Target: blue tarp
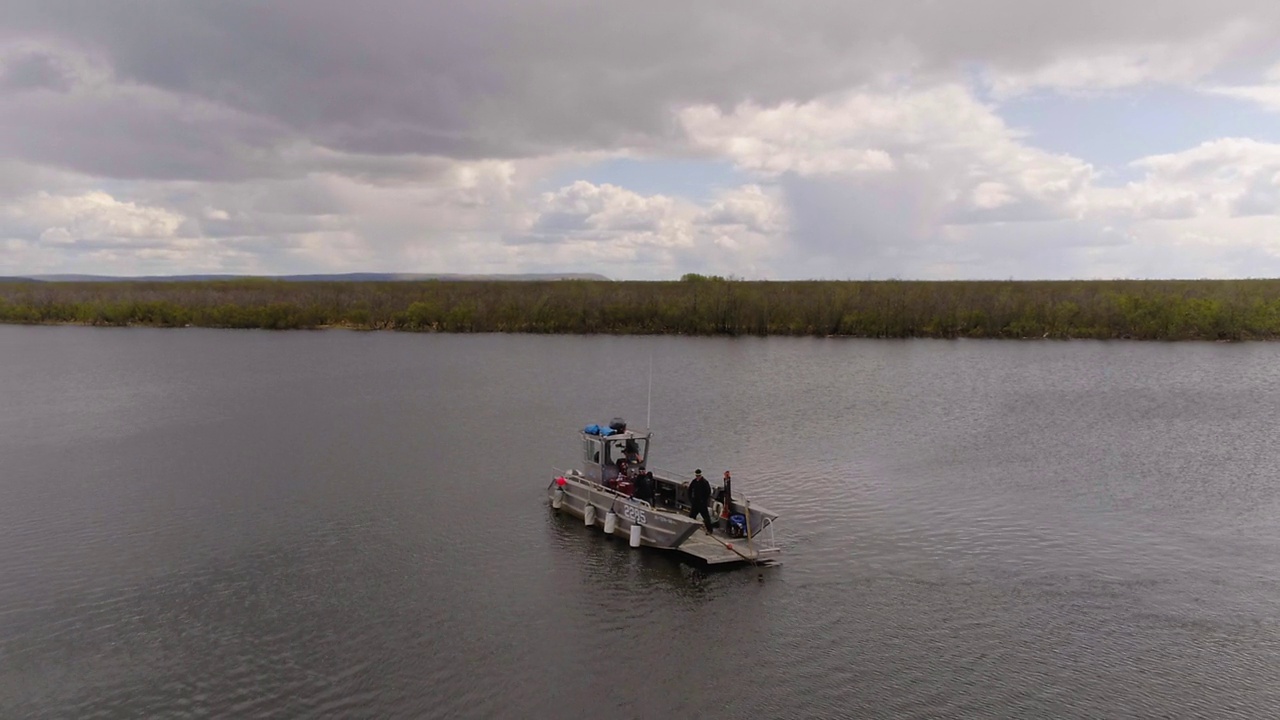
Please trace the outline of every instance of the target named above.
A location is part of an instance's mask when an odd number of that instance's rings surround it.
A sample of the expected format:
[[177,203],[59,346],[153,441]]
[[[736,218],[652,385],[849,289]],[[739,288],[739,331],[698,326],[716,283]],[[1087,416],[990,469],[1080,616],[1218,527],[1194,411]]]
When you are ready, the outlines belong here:
[[603,427],[597,424],[586,425],[584,429],[585,434],[596,435],[606,437],[613,435],[615,431],[607,426]]

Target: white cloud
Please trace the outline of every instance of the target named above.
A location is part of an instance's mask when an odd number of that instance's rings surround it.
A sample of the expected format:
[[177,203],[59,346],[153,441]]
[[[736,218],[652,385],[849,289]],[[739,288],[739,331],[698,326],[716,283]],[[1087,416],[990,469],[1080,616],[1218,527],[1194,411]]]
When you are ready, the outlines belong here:
[[713,106],[694,106],[680,112],[680,121],[695,147],[719,155],[730,157],[742,168],[768,176],[791,172],[803,175],[841,174],[892,170],[895,165],[889,153],[874,145],[883,135],[876,132],[895,120],[893,109],[880,102],[881,98],[865,95],[854,95],[840,109],[818,102],[802,104],[786,103],[774,108],[764,108],[752,103],[743,104],[728,116]]
[[1275,112],[1280,112],[1280,84],[1275,85],[1241,86],[1217,86],[1205,88],[1206,92],[1214,94],[1252,102],[1268,110]]
[[[849,277],[1109,277],[1149,273],[1159,276],[1216,276],[1263,261],[1280,271],[1273,254],[1275,224],[1269,220],[1244,218],[1280,213],[1280,146],[1241,139],[1222,139],[1180,152],[1143,158],[1133,164],[1146,177],[1120,187],[1103,187],[1089,163],[1036,149],[963,86],[945,85],[913,90],[888,91],[869,89],[803,104],[784,104],[769,109],[747,104],[728,112],[700,106],[680,114],[686,130],[696,146],[729,156],[741,168],[782,189],[791,212],[795,244],[811,261],[790,260],[786,272],[802,276]],[[868,150],[883,153],[888,162],[872,172],[859,160]]]
[[713,226],[740,227],[751,232],[763,235],[775,235],[786,230],[788,223],[785,208],[775,194],[768,192],[759,185],[751,184],[721,194],[701,215],[699,219],[702,223]]
[[[1169,0],[1156,12],[1140,0],[1079,0],[1069,3],[819,0],[799,6],[744,0],[729,7],[663,2],[581,9],[559,2],[398,3],[380,13],[328,0],[247,8],[175,3],[131,10],[87,4],[72,22],[46,2],[18,0],[0,24],[0,157],[0,271],[45,267],[112,272],[379,270],[487,272],[533,270],[597,271],[618,277],[672,277],[690,271],[762,276],[1013,276],[1177,268],[1174,259],[1238,241],[1261,260],[1278,196],[1272,146],[1230,139],[1140,161],[1141,181],[1103,188],[1091,162],[1039,148],[959,79],[976,72],[993,98],[1046,89],[1077,95],[1161,83],[1188,85],[1280,110],[1280,64],[1256,84],[1226,85],[1219,77],[1249,77],[1280,24],[1280,5],[1259,0]],[[574,169],[606,157],[652,158],[659,154],[731,162],[739,173],[718,189],[636,191],[600,182],[570,182]],[[1132,251],[1149,252],[1168,243],[1167,266]]]
[[667,278],[691,271],[754,277],[1091,277],[1132,274],[1222,273],[1270,262],[1280,193],[1280,146],[1231,138],[1137,161],[1144,179],[1118,187],[1100,187],[1089,163],[1037,149],[964,86],[946,84],[918,89],[865,88],[805,103],[745,104],[728,111],[695,105],[676,114],[694,150],[729,159],[756,181],[719,191],[701,202],[669,194],[644,194],[606,183],[574,182],[547,193],[534,190],[548,171],[570,172],[581,157],[470,161],[400,157],[394,174],[365,173],[383,159],[297,147],[298,166],[316,168],[296,178],[211,184],[193,181],[133,183],[112,192],[69,190],[93,180],[62,175],[63,191],[12,196],[0,210],[0,236],[6,243],[0,273],[44,268],[121,273],[180,271],[289,272],[359,269],[454,272],[589,271],[620,278]]
[[594,267],[614,278],[666,278],[684,270],[755,277],[769,276],[771,260],[787,245],[788,217],[779,194],[754,184],[722,191],[705,204],[663,195],[643,195],[612,185],[577,181],[556,191],[543,194],[537,204],[538,212],[524,232],[510,236],[509,244],[518,262],[529,262],[534,254],[541,256],[538,264],[553,263],[573,268]]
[[1015,201],[1009,187],[1001,182],[986,181],[978,184],[972,191],[972,203],[976,208],[984,210],[993,210],[1010,204]]
[[1207,142],[1185,151],[1142,158],[1132,165],[1146,172],[1144,179],[1118,188],[1098,188],[1091,193],[1091,210],[1096,213],[1121,214],[1135,220],[1207,217],[1229,218],[1253,215],[1280,215],[1280,145],[1245,139],[1228,138]]
[[186,216],[172,209],[118,198],[100,190],[80,194],[63,195],[40,192],[12,199],[0,208],[0,238],[4,238],[4,252],[0,254],[0,272],[12,274],[42,272],[76,272],[138,274],[171,272],[169,268],[180,267],[182,272],[217,271],[233,267],[244,272],[252,269],[258,258],[229,244],[201,236]]
[[610,184],[597,185],[584,181],[578,181],[557,191],[543,194],[539,203],[539,217],[532,229],[536,233],[553,236],[559,233],[576,233],[623,247],[641,244],[668,246],[688,244],[689,240],[684,230],[694,211],[691,205],[663,195],[644,196]]
[[986,70],[986,80],[995,98],[1005,98],[1041,88],[1072,93],[1091,93],[1135,86],[1146,83],[1191,85],[1206,77],[1232,58],[1248,53],[1255,45],[1268,39],[1269,29],[1244,19],[1232,19],[1194,39],[1129,44],[1117,42],[1109,47],[1080,47],[1068,50],[1038,67],[1019,70],[1003,70],[996,66]]
[[1280,146],[1244,139],[1220,139],[1178,152],[1147,157],[1132,163],[1145,177],[1119,187],[1086,186],[1074,206],[1074,215],[1046,223],[977,224],[947,227],[935,242],[928,242],[920,264],[936,277],[1007,277],[1027,276],[1026,268],[1037,268],[1034,277],[1087,278],[1142,277],[1219,278],[1276,275],[1280,267]]
[[1280,216],[1228,217],[1200,216],[1176,220],[1146,220],[1133,223],[1128,230],[1131,242],[1114,253],[1116,263],[1128,276],[1202,278],[1274,277],[1280,270]]
[[[509,200],[512,169],[502,162],[454,163],[440,169],[434,182],[393,186],[368,184],[339,175],[320,173],[293,180],[214,184],[187,182],[132,183],[116,191],[119,196],[99,190],[65,194],[42,192],[14,196],[0,206],[0,237],[23,243],[24,254],[6,253],[0,259],[0,272],[30,272],[29,267],[48,268],[55,258],[74,271],[129,275],[141,272],[252,272],[332,271],[370,267],[394,270],[406,245],[430,240],[433,233],[455,233],[469,226],[490,227],[504,216],[494,208]],[[92,183],[83,179],[70,185]]]
[[76,194],[33,193],[0,207],[0,235],[30,251],[0,258],[0,272],[74,261],[74,270],[121,274],[160,271],[166,264],[200,272],[335,272],[353,268],[393,271],[454,272],[510,272],[575,269],[605,272],[618,277],[670,277],[685,261],[707,271],[762,274],[764,269],[752,264],[758,253],[785,232],[785,214],[776,195],[756,186],[723,191],[704,204],[664,195],[642,195],[614,186],[578,182],[539,196],[532,189],[541,174],[577,160],[495,161],[458,162],[438,159],[423,163],[429,171],[404,176],[404,182],[372,182],[336,172],[315,172],[300,178],[214,184],[184,181],[129,184],[124,197],[97,190]]
[[1057,217],[1074,203],[1094,173],[1089,165],[1074,158],[1041,151],[1023,142],[1019,134],[1005,125],[993,109],[977,101],[966,87],[950,84],[926,88],[891,90],[865,89],[800,105],[788,103],[770,109],[747,103],[728,113],[706,106],[688,108],[679,117],[694,146],[729,156],[741,168],[771,180],[787,174],[813,182],[854,180],[860,188],[906,183],[915,191],[928,196],[927,206],[937,223]]
[[1280,112],[1280,63],[1276,63],[1264,74],[1263,79],[1269,82],[1264,84],[1231,86],[1219,85],[1207,86],[1201,89],[1206,93],[1229,97],[1254,103],[1264,109],[1274,112]]
[[56,244],[82,244],[127,243],[135,241],[163,240],[175,237],[186,218],[163,208],[141,206],[132,202],[121,202],[104,192],[93,192],[75,196],[62,196],[41,192],[9,206],[6,213],[11,221],[38,230],[41,241]]

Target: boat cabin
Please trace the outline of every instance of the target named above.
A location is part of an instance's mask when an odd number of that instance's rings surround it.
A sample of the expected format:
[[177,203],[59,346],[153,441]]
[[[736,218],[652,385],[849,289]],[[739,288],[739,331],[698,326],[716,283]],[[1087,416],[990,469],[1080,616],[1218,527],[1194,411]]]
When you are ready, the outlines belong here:
[[648,430],[639,431],[628,430],[625,421],[616,417],[608,426],[590,425],[583,430],[583,475],[590,481],[630,497],[646,501],[655,506],[677,511],[689,508],[687,489],[678,479],[654,474],[648,463],[651,434]]
[[643,470],[647,458],[650,432],[627,431],[625,422],[615,418],[608,426],[590,425],[583,430],[583,474],[600,485],[619,480],[620,476],[630,479]]

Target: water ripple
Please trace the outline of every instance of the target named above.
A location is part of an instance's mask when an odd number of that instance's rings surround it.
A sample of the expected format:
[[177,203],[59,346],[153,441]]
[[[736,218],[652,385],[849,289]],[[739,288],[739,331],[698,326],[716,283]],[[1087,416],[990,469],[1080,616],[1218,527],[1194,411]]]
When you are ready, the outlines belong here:
[[[1267,472],[1280,458],[1270,435],[1280,346],[896,342],[331,334],[67,332],[0,327],[0,427],[0,495],[0,717],[210,717],[1264,717],[1280,704],[1280,627],[1273,608],[1280,591],[1280,492]],[[626,359],[654,355],[655,450],[666,468],[732,468],[740,491],[781,514],[782,567],[718,573],[627,544],[548,511],[543,491],[549,470],[576,462],[572,429],[619,414],[644,415],[647,377]]]

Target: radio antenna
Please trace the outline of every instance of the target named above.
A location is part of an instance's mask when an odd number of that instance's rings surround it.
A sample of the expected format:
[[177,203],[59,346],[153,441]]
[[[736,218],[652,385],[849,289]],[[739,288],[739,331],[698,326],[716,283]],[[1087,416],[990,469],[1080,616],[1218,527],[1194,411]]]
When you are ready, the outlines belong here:
[[652,350],[649,356],[649,368],[648,391],[646,421],[646,432],[651,428],[650,419],[651,421],[651,407],[652,385]]

